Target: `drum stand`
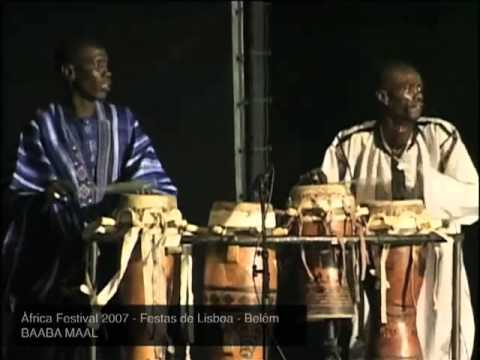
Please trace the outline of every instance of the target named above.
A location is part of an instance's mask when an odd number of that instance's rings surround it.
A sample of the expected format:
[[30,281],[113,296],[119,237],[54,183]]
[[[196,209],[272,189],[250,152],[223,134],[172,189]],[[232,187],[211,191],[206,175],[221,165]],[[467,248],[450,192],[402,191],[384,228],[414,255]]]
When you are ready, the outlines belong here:
[[338,341],[335,332],[335,319],[328,319],[325,320],[327,328],[327,337],[322,346],[325,351],[324,356],[325,354],[324,360],[342,360],[340,355],[341,349],[338,345]]
[[[322,334],[325,334],[320,346],[322,357],[322,359],[329,360],[342,360],[342,354],[345,350],[339,342],[339,333],[343,327],[342,320],[346,320],[343,318],[333,316],[333,317],[321,320],[324,326],[322,326]],[[360,294],[359,314],[360,318],[363,318],[363,288],[360,283],[355,285],[358,286],[356,293]],[[357,341],[363,340],[363,325],[360,325],[358,333]],[[334,262],[335,262],[334,257],[328,260]],[[330,256],[335,257],[331,252]],[[362,324],[360,320],[358,324]],[[344,353],[344,358],[346,358]],[[351,353],[349,357],[350,359]]]
[[[322,351],[323,359],[328,360],[342,360],[341,354],[342,350],[338,343],[338,338],[336,328],[336,326],[340,319],[334,317],[332,318],[328,318],[323,320],[325,327],[325,331],[326,336],[321,346]],[[330,256],[332,256],[331,261],[335,262],[334,256],[330,251]]]
[[[97,286],[96,282],[97,278],[97,263],[99,252],[98,245],[95,239],[91,239],[90,245],[89,243],[86,248],[87,262],[87,267],[89,276],[91,280],[92,290],[92,294],[89,295],[91,300],[95,298],[97,294]],[[95,339],[96,338],[92,338],[91,341],[92,343],[89,349],[89,360],[97,360],[97,355]],[[91,308],[91,312],[94,316],[97,311],[90,300]],[[87,326],[94,328],[98,331],[99,324],[93,323],[95,324],[88,324]]]

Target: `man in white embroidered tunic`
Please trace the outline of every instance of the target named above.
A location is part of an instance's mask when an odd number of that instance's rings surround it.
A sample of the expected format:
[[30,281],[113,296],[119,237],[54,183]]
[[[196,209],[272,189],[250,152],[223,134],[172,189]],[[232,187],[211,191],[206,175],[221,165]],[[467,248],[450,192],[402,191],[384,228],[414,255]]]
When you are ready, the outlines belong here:
[[[320,169],[316,169],[307,174],[313,180],[318,177],[319,170],[325,174],[329,182],[353,181],[352,189],[359,203],[371,200],[423,199],[428,210],[433,216],[448,220],[451,226],[470,225],[478,220],[478,174],[455,126],[445,120],[421,116],[423,105],[423,83],[420,75],[414,67],[402,62],[393,62],[384,67],[380,75],[376,95],[382,111],[382,118],[378,121],[370,121],[339,132],[327,150]],[[417,306],[417,326],[424,359],[441,360],[450,358],[452,316],[451,312],[452,290],[452,243],[445,243],[440,246],[436,256],[430,248],[427,258],[425,278]],[[462,263],[461,284],[461,325],[460,344],[462,360],[470,359],[472,353],[475,328],[468,283]],[[438,261],[435,273],[435,255]]]

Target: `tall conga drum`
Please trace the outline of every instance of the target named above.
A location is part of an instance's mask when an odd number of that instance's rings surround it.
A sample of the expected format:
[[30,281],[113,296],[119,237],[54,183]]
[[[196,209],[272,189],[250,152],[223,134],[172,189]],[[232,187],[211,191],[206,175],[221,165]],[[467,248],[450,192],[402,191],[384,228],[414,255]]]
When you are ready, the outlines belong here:
[[[145,305],[145,312],[157,310],[152,306],[159,306],[165,310],[167,305],[179,305],[179,270],[180,262],[179,255],[180,236],[178,230],[183,221],[181,213],[177,208],[177,202],[175,197],[167,195],[150,195],[123,194],[115,196],[117,209],[114,214],[117,222],[117,226],[127,228],[119,256],[121,259],[120,263],[127,264],[123,272],[116,296],[118,304],[125,305]],[[166,358],[167,342],[166,324],[154,324],[133,322],[128,331],[130,337],[140,344],[160,344],[164,346],[143,345],[127,347],[127,360],[162,360]]]
[[[339,244],[334,245],[330,243],[301,245],[301,261],[299,267],[296,271],[299,277],[301,300],[307,307],[307,321],[316,321],[326,319],[332,319],[351,318],[354,313],[352,298],[347,280],[346,248],[341,248]],[[291,192],[292,207],[298,210],[298,218],[291,230],[291,235],[304,236],[350,236],[355,234],[355,199],[347,187],[342,184],[324,184],[322,185],[304,185],[294,187]]]
[[[203,304],[208,305],[256,305],[261,306],[263,281],[261,273],[254,276],[254,266],[259,270],[263,268],[261,251],[260,247],[239,245],[231,245],[211,243],[206,245],[203,284]],[[259,203],[214,202],[209,217],[209,227],[217,232],[240,235],[245,234],[259,236],[261,231],[261,209]],[[230,334],[233,332],[240,332],[240,327],[235,325],[223,329],[224,336],[236,336],[240,343],[238,346],[221,346],[208,348],[209,359],[218,360],[229,359],[263,359],[263,348],[259,346],[247,345],[248,341],[242,339],[243,333]],[[268,248],[269,289],[268,296],[268,305],[276,304],[277,284],[277,271],[276,254],[274,249]],[[266,228],[271,231],[275,226],[275,217],[272,207],[269,205],[265,221]],[[254,343],[258,343],[259,339],[254,339]]]
[[[424,278],[426,262],[426,244],[418,245],[411,244],[403,245],[388,244],[384,245],[369,243],[368,248],[374,268],[369,271],[365,283],[365,287],[370,306],[370,321],[368,341],[368,359],[397,359],[422,360],[422,351],[417,333],[416,322],[416,305]],[[375,201],[367,203],[370,214],[368,230],[376,234],[404,234],[403,243],[408,239],[409,235],[417,234],[428,230],[435,226],[435,222],[429,217],[421,200],[405,200],[401,201]]]

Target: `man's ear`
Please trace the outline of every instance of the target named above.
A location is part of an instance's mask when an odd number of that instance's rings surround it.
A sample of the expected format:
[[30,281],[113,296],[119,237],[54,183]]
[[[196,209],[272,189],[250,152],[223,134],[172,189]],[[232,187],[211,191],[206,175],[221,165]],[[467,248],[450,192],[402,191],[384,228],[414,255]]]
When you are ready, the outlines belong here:
[[376,93],[377,100],[385,106],[388,106],[389,102],[389,98],[388,94],[386,90],[377,90]]
[[64,79],[71,83],[72,82],[75,80],[75,75],[76,77],[74,65],[70,64],[65,64],[61,66],[61,72]]

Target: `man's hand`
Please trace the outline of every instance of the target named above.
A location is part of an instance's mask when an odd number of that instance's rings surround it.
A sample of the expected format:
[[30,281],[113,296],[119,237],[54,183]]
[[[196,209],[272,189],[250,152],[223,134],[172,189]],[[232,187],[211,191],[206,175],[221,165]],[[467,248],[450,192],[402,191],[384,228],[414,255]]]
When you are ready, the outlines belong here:
[[326,175],[323,172],[320,168],[315,168],[304,174],[300,176],[299,180],[296,185],[305,185],[322,184],[326,184],[328,183]]
[[74,198],[74,187],[72,183],[68,181],[58,180],[54,180],[56,181],[51,182],[46,191],[46,200],[48,205],[51,205],[55,201],[60,201],[65,203]]

